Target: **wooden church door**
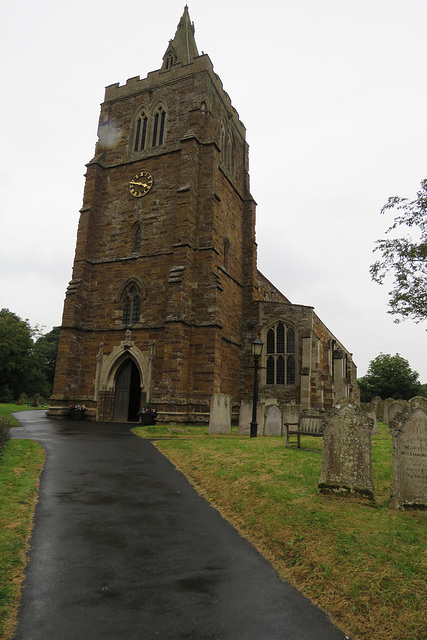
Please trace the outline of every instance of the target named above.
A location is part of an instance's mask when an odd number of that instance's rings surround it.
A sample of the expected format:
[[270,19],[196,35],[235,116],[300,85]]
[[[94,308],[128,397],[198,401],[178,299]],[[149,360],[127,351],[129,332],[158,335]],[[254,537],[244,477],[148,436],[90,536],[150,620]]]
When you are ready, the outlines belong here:
[[141,388],[139,371],[135,363],[129,358],[123,363],[119,369],[116,380],[114,414],[114,420],[123,421],[137,421],[138,417],[137,413],[140,408]]

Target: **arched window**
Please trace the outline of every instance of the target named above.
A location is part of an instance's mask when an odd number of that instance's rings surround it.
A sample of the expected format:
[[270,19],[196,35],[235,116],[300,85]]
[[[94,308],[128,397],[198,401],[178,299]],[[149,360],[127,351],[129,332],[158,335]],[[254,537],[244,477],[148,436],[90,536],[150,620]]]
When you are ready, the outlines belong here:
[[172,52],[169,52],[167,56],[165,66],[166,70],[170,69],[174,62],[174,58]]
[[130,284],[125,292],[123,304],[123,324],[129,325],[139,323],[141,311],[141,298],[139,295],[137,288],[134,284]]
[[166,135],[166,126],[167,112],[165,104],[162,102],[149,111],[143,106],[139,112],[138,111],[134,126],[134,136],[131,140],[131,147],[133,152],[141,152],[153,147],[158,147],[164,143]]
[[142,235],[142,231],[140,226],[138,225],[135,232],[134,241],[134,251],[138,253],[141,249]]
[[144,109],[140,114],[136,122],[136,127],[134,145],[134,151],[139,151],[144,150],[146,146],[147,136],[147,129],[148,119]]
[[163,106],[161,104],[156,110],[153,117],[152,130],[152,145],[153,147],[161,145],[163,143],[165,130],[166,112]]
[[283,322],[278,322],[267,331],[266,340],[266,352],[267,356],[266,365],[266,385],[294,385],[296,382],[295,339],[295,330],[291,327],[287,327]]

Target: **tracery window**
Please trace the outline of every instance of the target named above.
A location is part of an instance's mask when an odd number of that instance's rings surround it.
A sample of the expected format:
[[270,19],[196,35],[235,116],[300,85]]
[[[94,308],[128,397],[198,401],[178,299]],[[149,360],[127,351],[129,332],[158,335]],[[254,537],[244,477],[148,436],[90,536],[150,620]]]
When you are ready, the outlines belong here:
[[152,109],[148,110],[145,106],[141,108],[137,115],[134,126],[134,134],[131,143],[132,152],[139,152],[162,145],[165,140],[166,134],[166,130],[167,110],[163,102]]
[[288,327],[280,321],[268,330],[266,338],[266,385],[294,385],[296,381],[295,342],[295,331],[292,327]]
[[130,324],[136,324],[140,321],[141,307],[141,298],[139,295],[137,287],[132,283],[126,290],[124,297],[123,306],[123,324],[129,325]]

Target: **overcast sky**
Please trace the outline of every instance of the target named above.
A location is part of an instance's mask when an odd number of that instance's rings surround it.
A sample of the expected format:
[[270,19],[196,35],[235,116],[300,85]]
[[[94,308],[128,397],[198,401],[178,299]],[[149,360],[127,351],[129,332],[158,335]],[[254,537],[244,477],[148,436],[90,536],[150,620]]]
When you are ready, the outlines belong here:
[[[378,353],[400,353],[420,375],[421,382],[427,382],[426,324],[394,323],[387,306],[389,288],[370,282],[369,267],[375,259],[373,248],[393,219],[379,214],[390,195],[415,197],[421,180],[426,177],[427,85],[425,81],[427,0],[233,0],[189,0],[189,12],[195,24],[198,51],[208,53],[247,130],[250,153],[251,192],[257,203],[258,268],[294,303],[314,306],[316,313],[353,355],[361,377]],[[166,0],[156,3],[139,0],[74,0],[68,3],[57,0],[15,1],[2,8],[0,168],[0,305],[48,331],[61,323],[64,296],[71,274],[84,182],[85,164],[93,157],[99,113],[105,86],[158,69],[184,9],[184,0]]]

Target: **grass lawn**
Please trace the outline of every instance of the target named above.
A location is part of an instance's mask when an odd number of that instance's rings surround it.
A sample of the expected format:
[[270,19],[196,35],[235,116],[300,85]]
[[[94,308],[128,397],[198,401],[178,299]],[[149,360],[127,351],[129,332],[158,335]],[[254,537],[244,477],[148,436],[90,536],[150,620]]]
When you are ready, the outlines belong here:
[[19,422],[11,414],[14,413],[26,410],[37,410],[47,408],[42,406],[36,407],[32,407],[27,405],[23,405],[11,404],[0,403],[0,416],[9,418],[10,422],[11,422],[11,426],[19,426]]
[[[43,467],[45,456],[44,450],[38,443],[28,440],[11,440],[5,446],[0,457],[0,640],[8,640],[12,636],[25,568],[29,537],[31,532],[33,515],[36,502],[40,475]],[[34,408],[9,404],[0,404],[0,415],[10,419],[12,412]]]
[[[380,425],[380,434],[372,438],[373,477],[376,493],[376,503],[317,495],[317,483],[321,473],[322,439],[302,437],[302,449],[286,449],[283,438],[242,438],[233,428],[231,436],[209,436],[207,427],[175,426],[136,427],[135,432],[142,437],[153,438],[155,444],[189,479],[194,485],[275,567],[279,573],[329,614],[332,620],[354,640],[418,640],[427,637],[425,623],[427,616],[425,601],[426,567],[426,511],[402,512],[389,509],[392,471],[392,442],[387,427]],[[44,461],[44,451],[36,442],[25,440],[12,440],[6,444],[0,464],[0,640],[9,640],[13,629],[25,564],[39,479]],[[0,414],[10,418],[11,412],[33,408],[14,405],[0,405]]]
[[207,436],[207,427],[140,427],[133,430],[142,437],[155,438],[154,444],[186,475],[193,484],[274,566],[281,575],[327,612],[333,621],[354,640],[420,640],[426,636],[427,611],[425,605],[426,561],[426,512],[402,512],[389,509],[392,477],[392,441],[387,427],[380,425],[380,434],[372,437],[373,478],[376,494],[376,504],[353,498],[340,498],[318,495],[317,484],[320,476],[322,453],[322,439],[302,437],[301,449],[286,449],[283,438],[259,438],[239,437],[235,432],[230,436]]

